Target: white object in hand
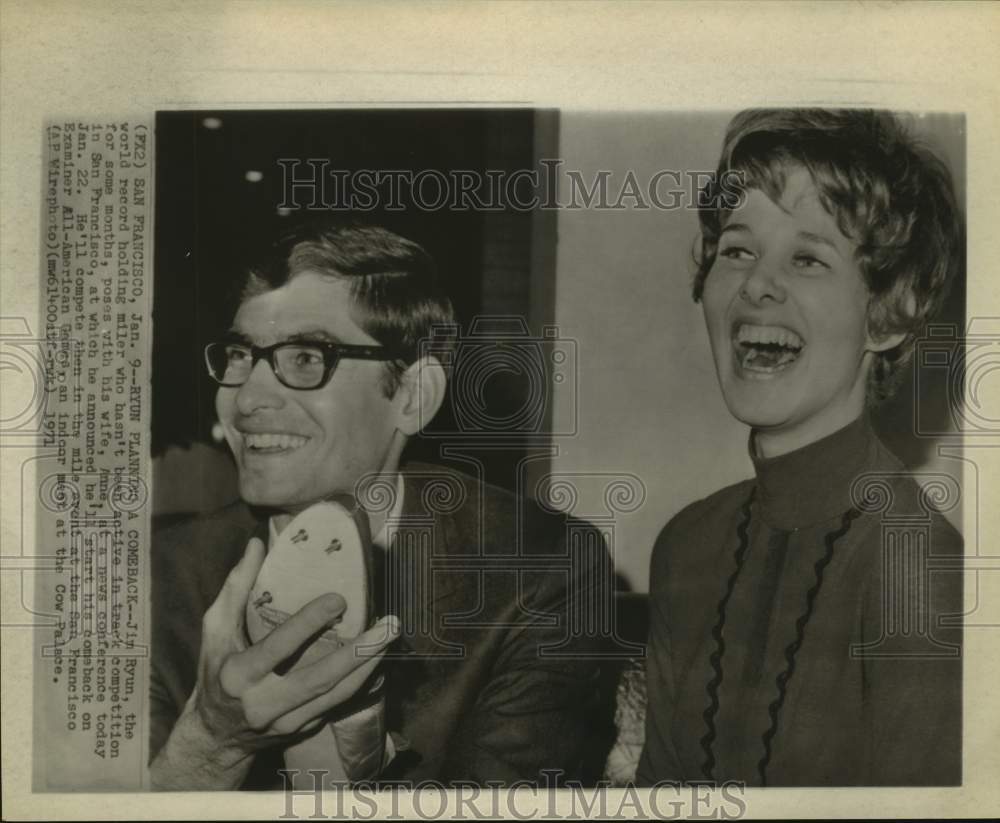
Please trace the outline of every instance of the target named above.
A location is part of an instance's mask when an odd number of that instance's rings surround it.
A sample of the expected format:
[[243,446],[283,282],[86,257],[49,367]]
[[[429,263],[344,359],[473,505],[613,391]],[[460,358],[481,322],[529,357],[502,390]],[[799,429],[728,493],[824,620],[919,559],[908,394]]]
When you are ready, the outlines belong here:
[[[302,650],[292,666],[304,666],[337,649],[369,627],[374,618],[370,566],[370,533],[366,513],[348,499],[345,505],[331,500],[314,504],[289,522],[270,548],[253,587],[246,609],[247,631],[251,641],[256,643],[314,598],[334,591],[345,599],[346,607],[341,619]],[[311,770],[325,770],[323,784],[329,786],[343,784],[377,768],[383,758],[385,729],[379,696],[378,708],[372,706],[321,725],[315,734],[288,748],[284,754],[286,768],[293,771],[293,788],[312,788]],[[350,751],[339,752],[337,740],[341,735],[350,738]]]
[[269,550],[252,590],[247,606],[247,630],[251,641],[257,643],[278,625],[315,598],[334,591],[345,599],[346,608],[340,621],[321,635],[305,652],[296,665],[303,665],[339,647],[368,628],[373,617],[368,568],[367,519],[362,511],[359,518],[338,502],[322,501],[301,512],[284,528]]

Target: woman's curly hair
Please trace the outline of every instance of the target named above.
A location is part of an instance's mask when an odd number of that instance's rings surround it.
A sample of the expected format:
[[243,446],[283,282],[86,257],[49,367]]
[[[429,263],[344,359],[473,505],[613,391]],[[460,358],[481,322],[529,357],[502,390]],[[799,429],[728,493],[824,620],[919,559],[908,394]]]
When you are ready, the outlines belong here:
[[811,175],[823,205],[836,220],[842,233],[856,243],[858,261],[869,291],[868,324],[874,338],[903,332],[902,344],[877,354],[869,379],[867,398],[873,405],[893,395],[916,340],[943,304],[953,280],[964,265],[964,230],[949,171],[938,157],[911,137],[892,113],[875,110],[774,109],[741,111],[729,124],[716,176],[701,193],[699,216],[701,233],[693,291],[694,300],[701,300],[705,280],[715,261],[719,236],[733,205],[733,180],[741,190],[759,189],[778,202],[790,169],[805,168]]

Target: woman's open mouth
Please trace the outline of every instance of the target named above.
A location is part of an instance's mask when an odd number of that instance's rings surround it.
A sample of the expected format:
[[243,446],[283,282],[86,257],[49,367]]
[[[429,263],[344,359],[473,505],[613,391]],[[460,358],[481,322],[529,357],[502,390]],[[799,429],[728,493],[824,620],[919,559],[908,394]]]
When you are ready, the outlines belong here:
[[732,343],[738,370],[748,377],[757,379],[775,375],[791,367],[798,359],[805,346],[805,341],[795,332],[783,326],[769,325],[762,325],[740,322],[733,327]]

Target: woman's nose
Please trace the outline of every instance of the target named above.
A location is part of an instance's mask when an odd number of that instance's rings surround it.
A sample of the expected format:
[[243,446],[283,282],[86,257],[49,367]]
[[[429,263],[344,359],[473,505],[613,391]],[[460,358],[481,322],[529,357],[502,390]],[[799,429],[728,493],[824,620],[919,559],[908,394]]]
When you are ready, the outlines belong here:
[[747,272],[739,295],[746,301],[754,305],[758,305],[770,301],[782,303],[786,300],[786,290],[783,280],[783,274],[777,265],[766,260],[761,260]]

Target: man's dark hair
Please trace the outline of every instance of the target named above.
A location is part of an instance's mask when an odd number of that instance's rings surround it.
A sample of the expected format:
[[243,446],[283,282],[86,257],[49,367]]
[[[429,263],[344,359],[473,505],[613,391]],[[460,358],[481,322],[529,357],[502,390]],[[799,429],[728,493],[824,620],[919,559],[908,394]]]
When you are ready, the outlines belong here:
[[449,337],[440,334],[443,328],[454,326],[455,318],[451,301],[440,285],[434,261],[420,245],[379,226],[325,219],[301,224],[280,237],[262,257],[246,267],[240,295],[241,302],[281,287],[300,274],[308,271],[324,276],[348,281],[355,306],[354,317],[359,326],[380,344],[399,354],[399,359],[387,361],[383,390],[389,398],[396,392],[403,372],[423,353],[433,353],[443,361],[442,350],[448,348]]
[[788,172],[800,167],[809,171],[825,209],[835,218],[842,233],[857,244],[857,259],[869,290],[868,325],[874,338],[901,332],[906,336],[901,344],[888,351],[878,353],[869,377],[868,401],[875,404],[893,394],[919,334],[941,307],[964,258],[963,229],[949,171],[932,152],[915,141],[890,112],[871,110],[780,109],[741,111],[729,124],[715,181],[707,185],[699,214],[701,236],[693,294],[700,301],[706,278],[715,261],[720,233],[730,211],[719,182],[742,177],[742,189],[759,189],[776,202],[781,198]]

